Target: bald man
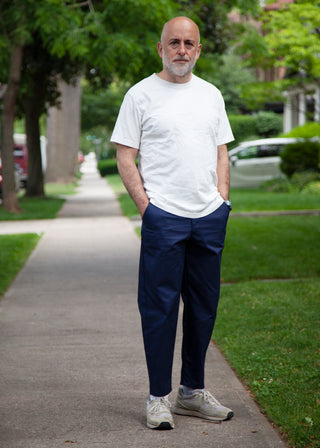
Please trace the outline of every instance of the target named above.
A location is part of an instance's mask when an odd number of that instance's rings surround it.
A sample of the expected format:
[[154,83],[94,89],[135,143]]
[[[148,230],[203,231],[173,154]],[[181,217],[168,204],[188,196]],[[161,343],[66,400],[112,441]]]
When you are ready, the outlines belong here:
[[[229,198],[229,162],[226,144],[233,139],[222,96],[217,88],[194,75],[192,70],[201,53],[200,35],[197,25],[187,17],[176,17],[165,24],[157,48],[163,64],[162,71],[139,82],[128,91],[123,101],[111,139],[117,146],[118,169],[124,184],[140,212],[142,220],[138,299],[149,379],[149,397],[147,403],[147,427],[154,429],[174,429],[174,424],[169,397],[172,386],[172,368],[180,295],[184,305],[181,380],[173,412],[182,415],[189,415],[215,421],[227,420],[233,416],[232,410],[222,405],[204,388],[204,373],[206,352],[212,335],[219,297],[221,257],[224,243],[227,222],[231,205]],[[135,162],[137,155],[139,159],[138,169]]]

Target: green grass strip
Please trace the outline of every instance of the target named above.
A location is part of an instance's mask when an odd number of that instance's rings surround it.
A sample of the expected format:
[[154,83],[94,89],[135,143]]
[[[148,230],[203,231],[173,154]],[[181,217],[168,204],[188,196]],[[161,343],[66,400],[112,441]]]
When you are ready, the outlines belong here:
[[45,192],[46,196],[70,195],[72,195],[76,194],[76,189],[78,185],[78,181],[74,181],[74,182],[68,184],[62,183],[46,183],[45,186]]
[[262,189],[252,189],[248,190],[244,189],[232,189],[230,192],[230,196],[234,212],[266,211],[297,210],[320,209],[320,198],[319,194],[313,194],[301,192],[289,192],[285,193],[275,192],[269,192]]
[[76,188],[79,182],[75,181],[68,184],[53,183],[45,184],[45,190],[46,196],[41,198],[33,197],[27,197],[23,196],[19,197],[19,202],[22,212],[20,213],[12,213],[5,211],[0,205],[0,221],[15,220],[13,221],[22,220],[51,219],[55,218],[66,200],[58,196],[63,195],[71,195],[76,193]]
[[0,206],[0,221],[15,220],[13,221],[22,220],[47,219],[54,219],[61,208],[65,200],[61,198],[50,197],[40,198],[31,198],[23,197],[19,199],[19,203],[22,210],[22,213],[11,213],[4,210]]
[[320,276],[320,216],[274,216],[269,217],[230,218],[228,223],[226,241],[222,262],[222,282],[232,282],[259,279],[303,278]]
[[213,336],[230,363],[247,384],[260,405],[288,438],[291,446],[296,448],[319,447],[320,421],[320,355],[319,351],[320,323],[320,279],[309,279],[284,282],[251,282],[222,287],[220,304]]
[[0,235],[0,298],[9,286],[25,263],[27,259],[37,244],[41,236],[37,234],[15,234],[13,235]]

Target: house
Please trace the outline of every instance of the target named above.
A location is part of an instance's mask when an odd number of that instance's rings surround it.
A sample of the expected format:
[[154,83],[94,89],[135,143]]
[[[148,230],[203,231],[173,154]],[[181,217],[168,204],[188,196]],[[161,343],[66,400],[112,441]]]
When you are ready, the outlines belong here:
[[[284,92],[284,97],[287,99],[283,105],[283,129],[286,134],[288,132],[293,128],[304,124],[308,121],[320,121],[320,85],[313,83],[304,83],[306,87],[296,87]],[[256,67],[256,77],[258,81],[265,82],[271,82],[284,79],[288,74],[285,67],[273,67],[266,69]],[[265,11],[276,11],[285,5],[294,3],[294,0],[279,0],[272,3],[268,3],[264,0],[260,0],[261,5]],[[233,12],[230,16],[230,20],[237,22],[243,21],[243,18],[237,13]],[[258,30],[261,28],[261,23],[250,20]]]

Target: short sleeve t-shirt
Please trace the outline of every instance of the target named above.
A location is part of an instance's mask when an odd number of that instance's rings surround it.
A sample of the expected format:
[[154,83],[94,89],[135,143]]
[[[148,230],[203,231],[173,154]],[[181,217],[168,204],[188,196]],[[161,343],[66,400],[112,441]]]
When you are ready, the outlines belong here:
[[170,83],[154,74],[132,87],[126,94],[120,109],[116,124],[111,137],[112,142],[139,149],[139,169],[146,193],[152,204],[166,211],[182,217],[195,218],[206,216],[218,208],[224,202],[217,189],[217,146],[234,140],[230,125],[225,110],[224,102],[220,91],[211,84],[194,75],[188,83]]

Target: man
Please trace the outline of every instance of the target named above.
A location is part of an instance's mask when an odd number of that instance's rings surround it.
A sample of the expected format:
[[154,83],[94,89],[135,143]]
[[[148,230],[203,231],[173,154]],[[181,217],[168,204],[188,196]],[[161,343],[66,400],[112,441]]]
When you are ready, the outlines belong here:
[[[150,385],[150,394],[147,404],[147,427],[154,429],[173,429],[174,424],[168,395],[171,391],[172,367],[180,294],[184,303],[181,382],[174,410],[176,414],[196,416],[211,420],[227,420],[233,416],[233,412],[219,403],[204,387],[204,367],[206,353],[212,334],[219,297],[220,279],[220,264],[229,212],[231,205],[229,199],[229,162],[226,144],[234,139],[226,114],[221,94],[214,86],[192,74],[192,70],[201,52],[200,36],[197,24],[185,17],[176,17],[165,24],[157,48],[163,64],[162,71],[143,80],[130,89],[124,99],[111,140],[117,144],[118,169],[124,184],[142,216],[142,225],[138,299]],[[134,161],[139,153],[139,170]]]

